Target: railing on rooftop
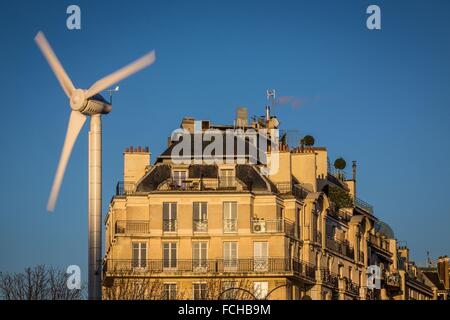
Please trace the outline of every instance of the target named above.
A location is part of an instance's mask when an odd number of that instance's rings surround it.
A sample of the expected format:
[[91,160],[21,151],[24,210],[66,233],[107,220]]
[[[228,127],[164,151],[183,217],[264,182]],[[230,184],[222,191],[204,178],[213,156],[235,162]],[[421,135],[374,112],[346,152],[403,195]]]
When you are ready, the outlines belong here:
[[374,210],[373,206],[366,202],[356,197],[354,197],[354,203],[355,207],[357,207],[373,215],[374,211]]
[[119,181],[116,186],[116,196],[122,196],[131,194],[135,192],[135,184],[131,182],[129,182]]
[[238,189],[238,183],[236,177],[221,177],[217,178],[208,178],[202,179],[198,178],[188,179],[180,181],[176,181],[172,179],[169,179],[159,185],[158,191],[213,191],[217,190],[222,191],[234,191]]

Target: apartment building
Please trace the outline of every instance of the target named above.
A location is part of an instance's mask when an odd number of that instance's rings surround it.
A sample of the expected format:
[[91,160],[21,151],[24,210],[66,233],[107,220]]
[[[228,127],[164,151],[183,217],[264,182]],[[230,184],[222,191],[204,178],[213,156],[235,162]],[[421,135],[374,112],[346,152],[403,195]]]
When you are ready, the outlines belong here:
[[[103,271],[104,299],[312,299],[317,300],[392,299],[407,290],[399,282],[397,243],[391,228],[375,217],[373,207],[357,197],[356,162],[353,162],[351,178],[329,166],[326,147],[289,147],[283,138],[274,146],[264,147],[263,156],[251,157],[249,141],[244,139],[244,153],[237,152],[237,148],[227,148],[224,138],[224,150],[233,150],[232,160],[212,163],[195,157],[193,153],[174,152],[182,140],[168,139],[168,147],[151,165],[149,148],[126,147],[124,154],[124,177],[111,201],[106,218],[105,255]],[[248,130],[278,129],[279,123],[267,107],[265,116],[253,119],[249,124],[246,110],[241,108],[233,125],[215,125],[210,122],[184,118],[180,127],[192,137],[202,137],[209,129],[219,133],[238,128],[244,132]],[[379,267],[381,280],[377,289],[368,288],[368,268],[371,264]],[[274,157],[278,159],[277,170],[264,170],[275,164]],[[210,144],[202,140],[199,147],[204,151]],[[225,154],[216,154],[216,158],[225,158]],[[262,163],[264,157],[270,164]]]

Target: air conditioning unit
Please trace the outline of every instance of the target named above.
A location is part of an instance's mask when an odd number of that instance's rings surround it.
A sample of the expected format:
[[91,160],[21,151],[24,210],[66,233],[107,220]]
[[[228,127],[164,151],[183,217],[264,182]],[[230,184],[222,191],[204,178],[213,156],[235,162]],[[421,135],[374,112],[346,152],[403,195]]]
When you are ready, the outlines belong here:
[[253,221],[253,232],[256,233],[265,233],[266,231],[266,222],[263,220],[257,220]]

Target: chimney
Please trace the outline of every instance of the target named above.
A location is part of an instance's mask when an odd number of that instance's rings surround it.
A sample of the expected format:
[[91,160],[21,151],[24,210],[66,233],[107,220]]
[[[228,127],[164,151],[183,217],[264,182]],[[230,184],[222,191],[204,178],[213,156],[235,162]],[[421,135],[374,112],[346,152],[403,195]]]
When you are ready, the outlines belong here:
[[145,175],[147,168],[150,164],[150,156],[151,154],[148,147],[135,147],[131,146],[124,149],[124,183],[135,183]]
[[398,254],[401,258],[405,259],[404,260],[406,271],[408,271],[409,259],[409,248],[405,246],[402,246],[398,248]]
[[266,123],[267,125],[270,120],[270,106],[266,106]]
[[243,107],[238,107],[236,113],[236,119],[235,124],[238,128],[247,127],[248,125],[248,112],[247,108]]
[[195,129],[195,119],[191,117],[184,117],[181,124],[181,128],[186,130],[191,133],[194,133]]
[[438,261],[437,270],[439,278],[443,283],[446,290],[450,289],[449,270],[449,257],[447,256],[442,256],[444,257],[439,257]]
[[356,167],[357,169],[356,161],[352,161],[352,178],[355,182],[356,180]]

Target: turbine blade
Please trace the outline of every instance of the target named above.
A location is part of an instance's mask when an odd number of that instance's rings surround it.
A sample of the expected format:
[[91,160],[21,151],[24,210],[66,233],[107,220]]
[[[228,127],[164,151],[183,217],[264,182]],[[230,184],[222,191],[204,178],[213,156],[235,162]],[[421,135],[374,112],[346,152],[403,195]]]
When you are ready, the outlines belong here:
[[67,132],[59,162],[47,205],[47,210],[51,212],[54,210],[56,202],[65,171],[66,167],[76,140],[86,120],[86,116],[76,111],[72,111],[69,120]]
[[86,96],[87,99],[100,92],[112,86],[118,82],[131,75],[154,63],[155,59],[155,53],[156,52],[152,51],[130,64],[107,76],[94,83],[87,91]]
[[67,96],[70,97],[75,88],[72,82],[62,66],[60,62],[53,51],[47,40],[42,32],[38,32],[38,33],[34,39],[37,44],[45,57],[56,76]]

